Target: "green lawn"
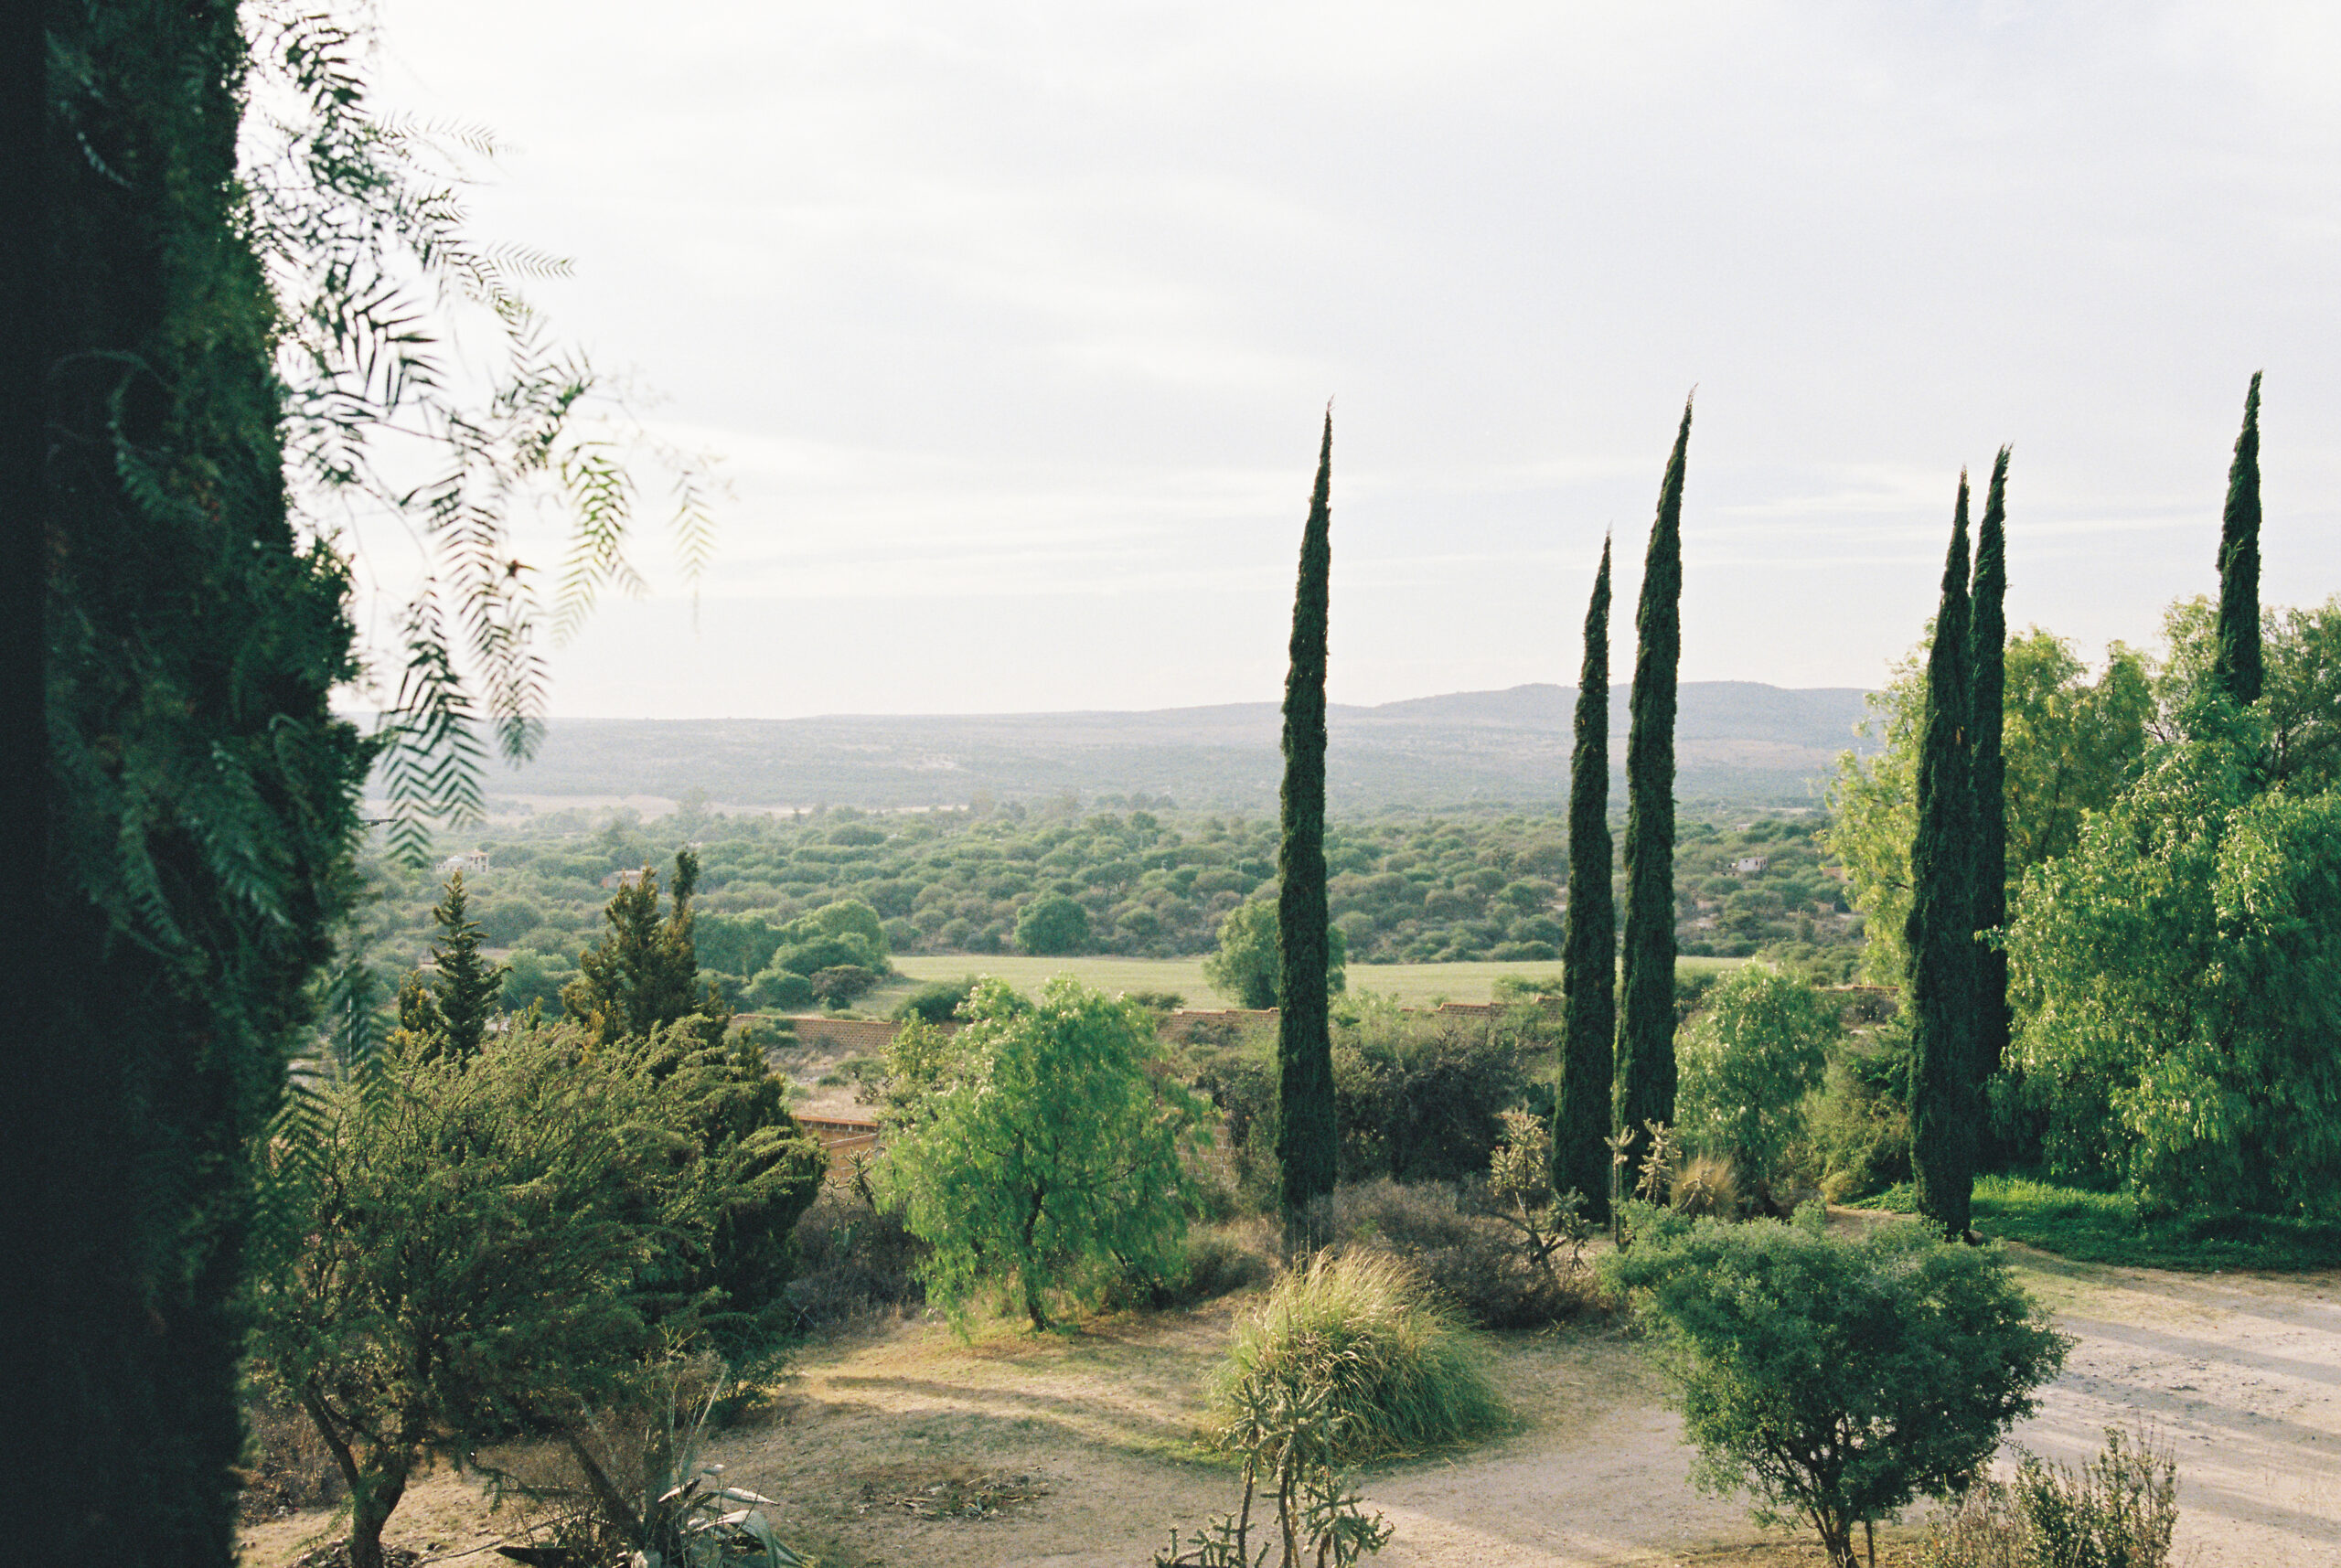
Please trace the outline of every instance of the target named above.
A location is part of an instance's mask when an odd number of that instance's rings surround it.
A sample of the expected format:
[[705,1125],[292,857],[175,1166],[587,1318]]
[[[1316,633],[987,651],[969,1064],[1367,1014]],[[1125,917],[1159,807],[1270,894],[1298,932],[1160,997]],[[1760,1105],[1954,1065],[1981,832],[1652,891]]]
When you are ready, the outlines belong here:
[[[2341,1266],[2341,1225],[2286,1217],[2216,1212],[2141,1218],[2135,1200],[2126,1193],[2097,1192],[2025,1178],[1987,1175],[1977,1179],[1972,1200],[1973,1227],[1981,1233],[2032,1245],[2075,1261],[2196,1272],[2224,1270],[2295,1271]],[[1871,1200],[1876,1206],[1906,1213],[1915,1210],[1915,1196],[1906,1183]]]
[[[1029,993],[1052,976],[1068,973],[1109,994],[1140,991],[1171,992],[1182,997],[1191,1008],[1234,1006],[1203,980],[1202,957],[1159,960],[1106,956],[1045,958],[1017,955],[914,955],[897,956],[893,963],[908,981],[896,981],[858,1004],[860,1011],[883,1015],[917,982],[956,978],[971,973],[996,976]],[[1485,1002],[1492,999],[1494,981],[1504,975],[1558,979],[1558,963],[1479,963],[1352,965],[1347,972],[1350,989],[1395,996],[1403,1006],[1428,1007],[1439,1001]],[[1684,972],[1730,967],[1740,960],[1685,958],[1677,963]]]

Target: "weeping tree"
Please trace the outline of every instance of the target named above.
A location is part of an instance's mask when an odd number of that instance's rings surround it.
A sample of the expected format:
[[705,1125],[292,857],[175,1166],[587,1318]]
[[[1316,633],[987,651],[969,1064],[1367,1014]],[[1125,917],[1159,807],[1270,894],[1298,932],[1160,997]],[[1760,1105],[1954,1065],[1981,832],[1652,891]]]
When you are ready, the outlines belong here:
[[[1977,933],[1994,931],[2005,924],[2008,829],[2003,741],[2005,677],[2004,563],[2005,485],[2011,453],[2004,445],[1997,454],[1976,539],[1972,610],[1971,656],[1972,721],[1971,731],[1972,775],[1975,804],[1975,854],[1972,920]],[[1977,969],[1975,1080],[1980,1083],[2000,1069],[2009,1042],[2008,961],[2004,949],[1979,941],[1975,959]]]
[[1309,1204],[1331,1194],[1335,1185],[1338,1141],[1331,1046],[1328,989],[1330,955],[1324,832],[1325,696],[1329,605],[1331,415],[1325,417],[1320,460],[1299,559],[1284,709],[1277,927],[1280,959],[1278,1046],[1280,1106],[1277,1139],[1281,1200],[1289,1241],[1298,1244]]
[[2218,563],[2220,581],[2215,685],[2240,707],[2259,700],[2264,681],[2259,602],[2261,507],[2258,423],[2261,375],[2255,372],[2249,388],[2243,424],[2235,446],[2225,505]]
[[1912,901],[1906,929],[1909,964],[1908,998],[1912,1037],[1909,1095],[1912,1160],[1920,1212],[1953,1239],[1968,1232],[1976,1142],[1977,1097],[1975,1092],[1977,974],[1974,909],[1976,804],[1971,733],[1973,699],[1969,588],[1969,489],[1962,471],[1930,653],[1916,783],[1917,827],[1911,852]]
[[1675,902],[1673,880],[1674,741],[1680,652],[1681,511],[1693,410],[1688,400],[1666,469],[1648,548],[1637,617],[1637,644],[1627,765],[1629,808],[1624,850],[1627,887],[1623,928],[1621,1004],[1617,1023],[1615,1124],[1630,1138],[1649,1123],[1672,1124],[1676,1089],[1674,1031]]
[[1564,1025],[1558,1103],[1555,1119],[1554,1188],[1562,1193],[1573,1189],[1587,1198],[1588,1214],[1598,1221],[1608,1218],[1609,1154],[1606,1144],[1611,1110],[1616,971],[1611,837],[1608,818],[1609,776],[1608,744],[1609,713],[1608,634],[1611,588],[1610,546],[1607,537],[1585,620],[1580,680],[1575,712],[1570,790],[1568,902],[1564,915]]

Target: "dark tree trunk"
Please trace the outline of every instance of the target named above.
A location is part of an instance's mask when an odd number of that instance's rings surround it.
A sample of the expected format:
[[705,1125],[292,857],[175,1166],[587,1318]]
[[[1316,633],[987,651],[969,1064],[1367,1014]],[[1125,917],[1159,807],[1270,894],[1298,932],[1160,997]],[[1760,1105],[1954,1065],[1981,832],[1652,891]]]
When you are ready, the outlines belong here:
[[1674,1051],[1675,903],[1673,879],[1674,740],[1680,651],[1681,512],[1693,410],[1687,401],[1666,470],[1648,549],[1637,618],[1637,644],[1627,765],[1629,808],[1624,851],[1627,890],[1623,924],[1622,980],[1616,1051],[1615,1120],[1621,1131],[1641,1138],[1646,1123],[1673,1123],[1677,1079]]
[[1554,1124],[1555,1191],[1577,1190],[1587,1199],[1588,1215],[1599,1221],[1609,1218],[1610,1157],[1605,1140],[1609,1133],[1616,1033],[1616,955],[1612,842],[1609,823],[1609,704],[1608,642],[1612,570],[1607,538],[1584,624],[1582,659],[1571,764],[1568,888],[1564,945],[1564,1031],[1559,1093]]
[[1281,793],[1278,925],[1281,984],[1278,1029],[1280,1198],[1289,1240],[1299,1242],[1311,1205],[1332,1192],[1336,1176],[1337,1137],[1330,1040],[1328,912],[1323,834],[1325,791],[1325,699],[1329,603],[1331,416],[1328,411],[1299,561],[1283,716],[1284,777]]
[[1910,965],[1908,997],[1912,1026],[1910,1098],[1912,1160],[1920,1211],[1949,1237],[1961,1237],[1968,1231],[1976,1142],[1976,956],[1974,901],[1976,815],[1972,764],[1967,480],[1962,473],[1930,654],[1917,775],[1917,824],[1912,850],[1913,901],[1905,928]]

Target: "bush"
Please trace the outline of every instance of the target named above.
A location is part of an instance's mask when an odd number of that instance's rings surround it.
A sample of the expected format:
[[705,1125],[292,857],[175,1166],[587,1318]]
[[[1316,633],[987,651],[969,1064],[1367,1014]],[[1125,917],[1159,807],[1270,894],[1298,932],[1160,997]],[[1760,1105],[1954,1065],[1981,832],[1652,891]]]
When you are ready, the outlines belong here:
[[842,965],[818,970],[808,976],[808,988],[825,1007],[842,1008],[860,998],[876,986],[880,976],[871,969],[858,965]]
[[925,1304],[925,1291],[917,1273],[926,1248],[903,1223],[900,1216],[875,1206],[867,1195],[849,1181],[827,1184],[796,1224],[795,1234],[799,1269],[786,1291],[786,1301],[801,1328],[828,1330],[862,1320],[916,1311]]
[[1508,1423],[1508,1412],[1487,1379],[1485,1350],[1407,1264],[1388,1255],[1360,1252],[1321,1255],[1281,1279],[1260,1306],[1240,1319],[1227,1364],[1212,1392],[1213,1412],[1223,1426],[1282,1392],[1295,1404],[1321,1406],[1339,1424],[1330,1457],[1336,1465],[1447,1446],[1491,1434]]
[[2025,1455],[2013,1484],[1983,1478],[1963,1496],[1956,1508],[1936,1521],[1919,1556],[1919,1568],[2160,1568],[2167,1562],[2176,1520],[2175,1456],[2146,1429],[2128,1438],[2117,1428],[2107,1428],[2107,1447],[2077,1472]]
[[1500,1115],[1530,1096],[1530,1079],[1523,1060],[1522,1039],[1514,1030],[1481,1020],[1458,1023],[1407,1016],[1384,998],[1373,998],[1354,1007],[1334,1029],[1333,1060],[1341,1177],[1354,1181],[1385,1175],[1401,1181],[1471,1179],[1484,1172],[1501,1136]]
[[1837,1032],[1837,1019],[1810,985],[1768,965],[1752,963],[1735,971],[1708,992],[1705,1007],[1680,1034],[1681,1098],[1677,1131],[1690,1147],[1729,1161],[1740,1189],[1752,1194],[1768,1188],[1787,1152],[1804,1135],[1803,1102],[1822,1083],[1828,1044]]
[[954,1019],[959,1008],[972,993],[977,984],[977,976],[969,975],[954,981],[932,981],[916,987],[890,1015],[896,1021],[907,1021],[914,1019],[929,1024],[941,1024]]
[[1020,913],[1015,927],[1016,944],[1022,953],[1042,955],[1061,955],[1079,953],[1088,944],[1090,933],[1087,909],[1071,897],[1061,894],[1046,894],[1027,904]]
[[751,983],[745,994],[746,999],[759,1008],[775,1010],[810,1006],[816,998],[810,980],[805,975],[779,967],[770,967],[759,974]]
[[1104,1305],[1115,1308],[1144,1307],[1161,1310],[1191,1307],[1267,1283],[1275,1275],[1277,1241],[1262,1221],[1233,1223],[1189,1233],[1177,1262],[1167,1271],[1151,1275],[1133,1271],[1105,1296]]
[[1692,1221],[1642,1205],[1626,1206],[1634,1244],[1601,1261],[1604,1282],[1630,1296],[1700,1454],[1693,1476],[1708,1491],[1752,1491],[1759,1521],[1812,1520],[1835,1568],[1854,1568],[1853,1527],[1892,1515],[1922,1495],[1947,1499],[1966,1488],[2011,1424],[2036,1409],[2035,1390],[2059,1369],[2068,1346],[2012,1278],[2002,1253],[1940,1242],[1915,1225],[1886,1225],[1855,1241],[1830,1237],[1818,1205],[1801,1211],[1795,1223]]
[[1907,1024],[1897,1021],[1880,1029],[1870,1041],[1848,1043],[1831,1061],[1808,1120],[1824,1198],[1833,1202],[1848,1202],[1874,1195],[1911,1178],[1910,1136],[1908,1107],[1908,1040]]
[[1529,1264],[1512,1232],[1502,1222],[1466,1202],[1455,1183],[1433,1182],[1402,1185],[1385,1178],[1339,1189],[1330,1201],[1324,1232],[1342,1254],[1380,1255],[1398,1261],[1476,1324],[1488,1328],[1530,1328],[1564,1320],[1586,1311],[1596,1298],[1585,1276],[1549,1275]]

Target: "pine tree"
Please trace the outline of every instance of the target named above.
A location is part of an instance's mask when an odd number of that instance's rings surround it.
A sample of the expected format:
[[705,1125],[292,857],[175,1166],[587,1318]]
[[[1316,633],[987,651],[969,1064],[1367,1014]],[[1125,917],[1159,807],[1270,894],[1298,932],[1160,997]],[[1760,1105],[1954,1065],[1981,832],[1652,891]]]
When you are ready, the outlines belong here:
[[647,868],[636,884],[619,889],[604,913],[608,929],[602,942],[580,955],[580,975],[562,988],[561,1002],[568,1017],[583,1025],[596,1040],[646,1038],[659,1028],[695,1015],[705,1021],[706,1044],[719,1043],[732,1015],[713,987],[699,982],[690,902],[699,869],[697,857],[687,849],[678,852],[671,914],[660,919],[657,875]]
[[1608,1218],[1610,1157],[1606,1144],[1611,1110],[1616,987],[1615,918],[1612,882],[1612,839],[1608,820],[1609,619],[1611,592],[1611,549],[1607,538],[1586,616],[1571,764],[1568,893],[1564,938],[1565,1020],[1558,1101],[1555,1120],[1554,1187],[1560,1192],[1573,1189],[1587,1197],[1588,1215],[1599,1221]]
[[1615,1122],[1628,1135],[1638,1135],[1647,1123],[1673,1123],[1677,1077],[1674,1054],[1675,901],[1673,877],[1674,747],[1680,639],[1681,545],[1680,519],[1693,411],[1688,400],[1666,470],[1647,553],[1637,617],[1637,645],[1627,764],[1629,807],[1624,850],[1628,883],[1623,925],[1622,983],[1616,1051]]
[[1277,1139],[1281,1200],[1288,1242],[1299,1243],[1309,1206],[1334,1189],[1337,1140],[1331,1051],[1328,988],[1329,949],[1326,869],[1323,847],[1325,715],[1329,602],[1331,409],[1324,421],[1320,461],[1299,560],[1283,720],[1284,777],[1281,792],[1278,923],[1281,976],[1278,1045],[1280,1106]]
[[481,954],[481,928],[468,917],[467,900],[460,870],[452,875],[432,912],[443,941],[432,949],[435,975],[427,982],[419,974],[410,976],[399,997],[400,1030],[412,1043],[407,1048],[463,1057],[477,1053],[488,1020],[495,1016],[508,966],[490,964]]
[[1912,1159],[1920,1211],[1950,1238],[1968,1232],[1976,1140],[1976,953],[1974,911],[1976,809],[1972,759],[1968,485],[1962,471],[1931,647],[1916,784],[1917,824],[1911,852],[1912,902],[1906,927],[1910,968],[1907,997],[1913,1035],[1909,1093]]
[[2261,375],[2256,372],[2250,384],[2242,429],[2236,443],[2224,511],[2218,561],[2220,584],[2216,683],[2239,706],[2258,701],[2263,682],[2259,592],[2261,510],[2258,421]]

